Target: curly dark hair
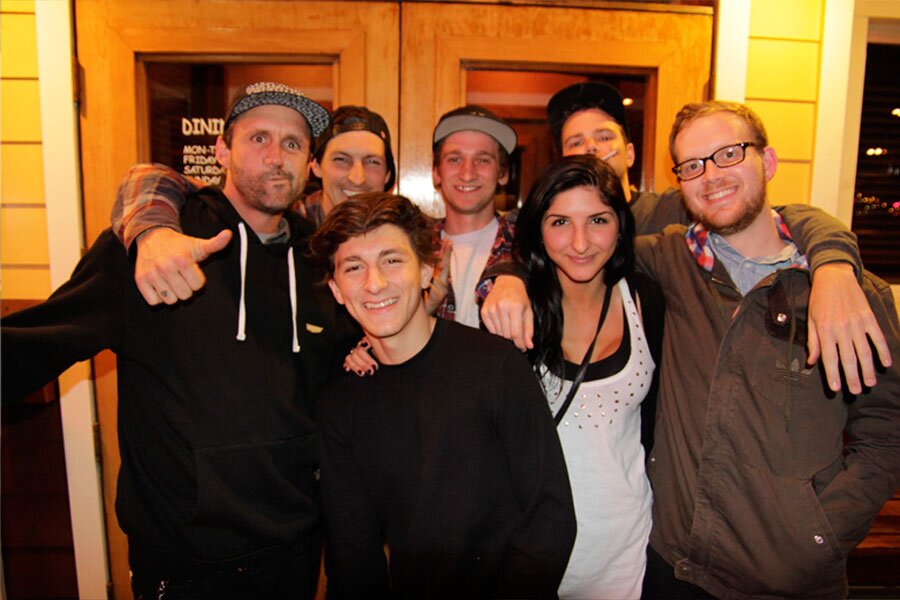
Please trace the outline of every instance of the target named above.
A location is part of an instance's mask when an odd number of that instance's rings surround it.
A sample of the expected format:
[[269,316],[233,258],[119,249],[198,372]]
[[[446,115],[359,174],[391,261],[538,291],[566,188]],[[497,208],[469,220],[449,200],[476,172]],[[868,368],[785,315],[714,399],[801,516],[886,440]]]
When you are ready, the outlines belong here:
[[634,266],[634,220],[619,179],[609,165],[591,155],[570,156],[551,164],[539,175],[519,213],[516,225],[516,248],[526,273],[528,294],[531,300],[535,321],[534,348],[527,353],[537,375],[542,376],[546,370],[558,375],[562,375],[564,362],[561,345],[563,328],[562,293],[555,265],[544,247],[542,235],[542,222],[545,214],[558,194],[574,188],[585,187],[596,190],[602,202],[614,210],[619,221],[619,234],[616,249],[604,267],[603,278],[607,286],[615,285],[621,278],[631,273]]
[[312,257],[326,268],[330,275],[335,271],[333,258],[340,245],[351,238],[361,236],[383,225],[395,225],[405,232],[417,257],[423,263],[435,265],[436,261],[434,246],[434,220],[426,215],[406,197],[382,192],[373,192],[357,195],[337,205],[328,215],[322,224],[311,238],[309,243]]

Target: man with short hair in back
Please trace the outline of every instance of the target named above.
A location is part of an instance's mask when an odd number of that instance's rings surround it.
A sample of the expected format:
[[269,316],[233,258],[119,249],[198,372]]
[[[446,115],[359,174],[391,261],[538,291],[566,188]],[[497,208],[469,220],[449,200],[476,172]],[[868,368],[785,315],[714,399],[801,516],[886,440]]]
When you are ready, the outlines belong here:
[[335,381],[319,402],[322,490],[328,525],[326,560],[330,598],[408,597],[413,598],[554,598],[575,537],[574,509],[561,447],[540,387],[523,355],[504,339],[429,315],[423,299],[434,265],[433,224],[407,198],[385,194],[368,194],[351,199],[335,208],[310,241],[312,252],[331,274],[329,284],[336,298],[361,325],[382,367],[370,378],[348,375]]
[[637,234],[658,232],[667,225],[674,223],[688,223],[689,219],[682,205],[681,193],[673,187],[660,194],[649,191],[638,191],[630,184],[629,171],[636,159],[634,146],[629,137],[629,130],[622,96],[618,89],[604,82],[585,82],[568,86],[553,95],[547,106],[547,114],[553,140],[557,150],[563,156],[590,154],[608,163],[619,177],[627,200],[635,217]]

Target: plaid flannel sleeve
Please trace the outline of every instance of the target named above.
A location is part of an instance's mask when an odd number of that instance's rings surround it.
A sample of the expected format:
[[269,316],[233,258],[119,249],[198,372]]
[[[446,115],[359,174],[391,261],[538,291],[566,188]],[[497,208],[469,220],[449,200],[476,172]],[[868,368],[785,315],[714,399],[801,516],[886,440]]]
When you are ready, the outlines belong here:
[[196,184],[173,169],[162,164],[140,164],[129,169],[119,186],[111,217],[113,231],[126,248],[130,249],[133,243],[141,233],[156,227],[169,227],[180,232],[179,212],[187,196],[198,188]]

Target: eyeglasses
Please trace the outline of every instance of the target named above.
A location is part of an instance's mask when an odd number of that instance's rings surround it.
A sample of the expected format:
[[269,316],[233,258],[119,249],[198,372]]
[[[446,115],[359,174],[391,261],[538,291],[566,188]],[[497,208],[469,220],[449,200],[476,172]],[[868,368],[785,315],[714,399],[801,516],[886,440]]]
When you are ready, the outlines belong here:
[[678,164],[672,170],[680,180],[685,181],[691,180],[701,176],[705,173],[706,167],[706,162],[710,160],[719,168],[724,168],[734,166],[740,163],[745,159],[747,147],[755,146],[754,142],[742,142],[742,143],[726,146],[719,149],[711,155],[704,158],[694,158]]

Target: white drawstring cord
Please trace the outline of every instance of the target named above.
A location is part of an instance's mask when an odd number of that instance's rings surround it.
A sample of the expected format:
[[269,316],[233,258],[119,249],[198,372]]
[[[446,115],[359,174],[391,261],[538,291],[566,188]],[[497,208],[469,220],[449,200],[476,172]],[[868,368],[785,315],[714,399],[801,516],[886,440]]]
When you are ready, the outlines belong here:
[[293,328],[292,351],[297,354],[300,350],[300,345],[298,340],[297,307],[296,279],[294,259],[294,248],[290,246],[288,254],[289,293],[292,312],[292,324]]
[[238,321],[238,329],[236,339],[243,342],[246,338],[246,333],[245,331],[246,323],[245,292],[247,257],[247,234],[245,225],[242,222],[238,224],[238,230],[241,242],[240,253],[241,287]]

